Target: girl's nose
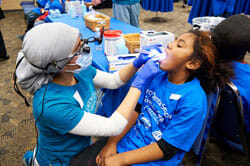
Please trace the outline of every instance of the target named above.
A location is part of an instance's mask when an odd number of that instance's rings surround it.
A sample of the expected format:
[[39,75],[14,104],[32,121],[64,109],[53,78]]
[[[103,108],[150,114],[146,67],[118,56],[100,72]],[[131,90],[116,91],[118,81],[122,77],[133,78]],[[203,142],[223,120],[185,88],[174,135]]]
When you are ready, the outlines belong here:
[[173,48],[172,47],[173,42],[172,42],[168,44],[167,47],[169,49]]

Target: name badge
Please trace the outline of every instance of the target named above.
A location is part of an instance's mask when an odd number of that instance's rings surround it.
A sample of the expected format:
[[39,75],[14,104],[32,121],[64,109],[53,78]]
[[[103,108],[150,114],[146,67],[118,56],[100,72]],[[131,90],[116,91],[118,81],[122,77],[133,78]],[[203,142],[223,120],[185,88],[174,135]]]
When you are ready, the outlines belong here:
[[181,95],[177,94],[171,94],[170,97],[170,99],[177,100],[179,100],[181,97]]

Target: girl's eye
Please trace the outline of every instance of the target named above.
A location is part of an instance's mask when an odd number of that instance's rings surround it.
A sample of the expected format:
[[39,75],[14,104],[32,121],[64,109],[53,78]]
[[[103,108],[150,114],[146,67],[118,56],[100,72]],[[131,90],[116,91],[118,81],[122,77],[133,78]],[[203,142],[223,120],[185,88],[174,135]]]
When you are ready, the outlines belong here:
[[177,47],[181,48],[183,47],[179,44],[178,43]]

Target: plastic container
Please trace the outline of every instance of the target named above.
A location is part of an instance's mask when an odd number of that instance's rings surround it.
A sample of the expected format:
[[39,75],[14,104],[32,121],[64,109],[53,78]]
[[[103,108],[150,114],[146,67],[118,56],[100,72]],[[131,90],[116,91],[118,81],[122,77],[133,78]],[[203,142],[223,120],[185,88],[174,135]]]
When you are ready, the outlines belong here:
[[109,56],[113,56],[117,55],[117,52],[116,45],[118,45],[122,34],[122,31],[118,30],[108,30],[104,32],[104,51],[105,55]]
[[68,10],[68,14],[69,14],[71,18],[76,18],[76,11],[75,6],[71,3],[70,2]]
[[116,51],[117,55],[119,55],[128,54],[129,52],[128,48],[126,47],[125,40],[124,41],[123,37],[121,37],[116,45]]
[[202,31],[210,31],[212,32],[216,25],[217,25],[226,18],[220,17],[216,17],[210,16],[212,17],[201,17],[193,18],[192,21],[192,25],[193,29],[198,29]]
[[61,17],[61,13],[59,9],[50,9],[49,12],[52,17],[52,18],[56,18]]

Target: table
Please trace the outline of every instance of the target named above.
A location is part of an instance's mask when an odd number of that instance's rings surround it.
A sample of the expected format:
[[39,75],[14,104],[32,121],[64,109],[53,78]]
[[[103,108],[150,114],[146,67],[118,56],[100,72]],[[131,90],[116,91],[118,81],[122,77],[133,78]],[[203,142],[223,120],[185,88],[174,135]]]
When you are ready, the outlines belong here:
[[[102,97],[102,101],[98,109],[97,114],[103,115],[106,116],[110,116],[113,112],[118,107],[128,91],[132,80],[130,80],[130,82],[120,88],[115,90],[111,90],[103,89],[103,92],[105,92],[104,96]],[[94,36],[95,33],[86,27],[85,26],[84,20],[82,17],[74,18],[74,19],[70,17],[70,16],[66,14],[62,14],[62,16],[58,18],[53,18],[50,16],[48,16],[48,20],[51,22],[59,22],[67,24],[73,27],[78,28],[84,38],[88,38],[89,37]],[[104,49],[101,51],[96,51],[93,43],[88,44],[91,48],[93,59],[92,65],[101,70],[104,71],[108,72],[109,70],[109,63],[105,55],[104,54]],[[110,23],[110,29],[113,30],[120,30],[124,33],[122,34],[133,33],[138,33],[142,30],[138,28],[125,23],[120,21],[113,18],[111,18]],[[102,46],[103,48],[104,43],[105,42],[102,42]]]
[[250,0],[237,0],[235,3],[234,10],[233,14],[237,14],[244,13],[250,15]]
[[188,22],[192,24],[192,19],[196,17],[211,16],[222,16],[225,12],[229,14],[229,15],[234,14],[239,14],[241,13],[250,14],[250,0],[192,0],[192,7],[188,20]]
[[143,0],[141,1],[142,5],[142,8],[146,10],[150,10],[156,12],[168,12],[173,11],[173,0]]

